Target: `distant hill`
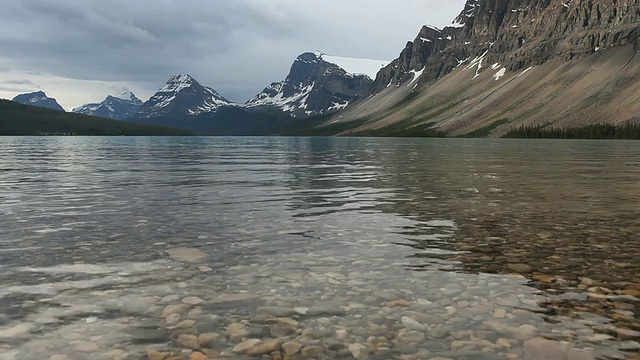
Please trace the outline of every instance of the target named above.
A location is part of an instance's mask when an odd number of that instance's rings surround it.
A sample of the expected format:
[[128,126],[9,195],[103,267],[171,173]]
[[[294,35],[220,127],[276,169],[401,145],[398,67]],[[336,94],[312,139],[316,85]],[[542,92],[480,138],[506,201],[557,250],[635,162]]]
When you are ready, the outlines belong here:
[[25,105],[12,101],[0,100],[0,135],[46,135],[50,134],[67,135],[139,135],[146,136],[169,135],[192,135],[187,131],[158,126],[143,125],[79,114],[69,113],[32,106]]
[[51,109],[61,111],[65,111],[57,102],[55,98],[51,98],[46,95],[43,91],[36,91],[38,92],[27,93],[18,95],[12,99],[13,101],[27,105],[35,106],[43,108]]

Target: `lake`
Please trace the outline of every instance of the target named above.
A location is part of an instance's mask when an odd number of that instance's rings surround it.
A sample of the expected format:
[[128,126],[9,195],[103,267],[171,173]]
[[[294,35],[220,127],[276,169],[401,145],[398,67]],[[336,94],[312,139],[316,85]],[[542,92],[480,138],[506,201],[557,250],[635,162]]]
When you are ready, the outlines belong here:
[[1,360],[130,359],[199,359],[223,357],[237,359],[540,359],[637,359],[640,348],[640,142],[469,139],[297,138],[0,137],[0,356]]

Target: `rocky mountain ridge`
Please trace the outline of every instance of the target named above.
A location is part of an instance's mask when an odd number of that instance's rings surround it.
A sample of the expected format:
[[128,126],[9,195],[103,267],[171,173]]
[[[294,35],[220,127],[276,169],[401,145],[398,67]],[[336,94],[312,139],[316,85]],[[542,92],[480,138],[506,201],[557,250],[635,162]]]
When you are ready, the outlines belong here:
[[257,110],[263,109],[270,110],[279,110],[295,118],[303,118],[334,113],[346,108],[350,103],[368,92],[373,81],[367,75],[349,73],[338,65],[324,60],[322,54],[306,52],[300,55],[294,62],[287,77],[284,81],[272,83],[261,92],[245,104],[246,108]]
[[137,114],[142,106],[143,102],[131,92],[126,91],[119,96],[108,95],[101,103],[94,103],[86,104],[80,107],[72,109],[72,112],[77,113],[119,120],[129,119]]
[[612,47],[631,45],[637,50],[639,46],[640,0],[606,1],[580,0],[468,0],[463,10],[455,20],[453,25],[442,30],[426,26],[421,29],[415,40],[408,42],[398,58],[380,72],[373,87],[375,93],[387,86],[413,80],[412,74],[420,73],[421,81],[433,81],[447,74],[460,65],[481,59],[486,64],[499,64],[510,72],[541,64],[553,58],[570,60]]
[[[453,135],[473,131],[482,126],[501,120],[505,127],[543,121],[535,117],[535,109],[551,108],[548,123],[572,123],[639,121],[635,111],[615,112],[621,114],[613,120],[605,113],[595,112],[579,117],[574,114],[583,113],[561,96],[570,94],[574,101],[585,101],[585,106],[590,106],[586,98],[609,106],[612,98],[625,103],[613,93],[603,91],[605,82],[614,81],[630,94],[635,86],[631,80],[638,77],[634,71],[638,58],[640,25],[640,0],[468,0],[463,10],[451,26],[440,29],[424,26],[414,41],[408,42],[398,58],[382,70],[378,75],[367,100],[347,109],[340,117],[340,122],[359,121],[351,131],[378,129],[400,122],[406,123],[396,127],[413,127],[426,124]],[[514,86],[527,80],[534,82],[532,76],[537,76],[536,82],[518,88],[518,92],[505,93],[501,103],[488,102],[502,85]],[[581,67],[583,72],[568,71],[556,72],[559,68],[573,65]],[[538,104],[528,101],[544,91],[553,94],[546,98],[540,95]],[[613,68],[596,67],[596,61]],[[561,81],[578,86],[558,86]],[[504,107],[513,97],[513,103],[509,109]],[[588,83],[580,83],[579,79],[589,79]],[[478,97],[475,105],[469,101]],[[434,93],[436,84],[440,93]],[[366,125],[359,120],[367,118]],[[548,78],[552,72],[556,78]],[[600,81],[599,85],[591,81]]]
[[51,98],[46,95],[43,91],[36,91],[38,92],[27,93],[18,95],[11,100],[22,104],[44,108],[61,111],[65,111],[63,107],[59,105],[55,98]]

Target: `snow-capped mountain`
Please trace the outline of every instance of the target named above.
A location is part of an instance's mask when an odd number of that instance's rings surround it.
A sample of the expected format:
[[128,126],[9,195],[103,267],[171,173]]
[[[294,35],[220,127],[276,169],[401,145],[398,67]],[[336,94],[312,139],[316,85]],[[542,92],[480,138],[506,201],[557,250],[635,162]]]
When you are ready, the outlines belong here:
[[72,112],[120,120],[122,120],[130,118],[137,114],[143,102],[132,93],[127,91],[118,96],[107,96],[105,100],[100,103],[95,103],[87,104],[72,110]]
[[174,116],[194,116],[206,113],[212,113],[217,111],[220,107],[229,106],[234,104],[217,93],[214,89],[204,86],[197,82],[194,78],[187,74],[179,74],[171,77],[164,86],[147,101],[142,106],[137,116],[139,118],[167,117]]
[[39,91],[31,93],[21,94],[13,98],[13,101],[28,105],[61,111],[65,111],[57,102],[55,98],[51,98],[46,95],[43,91]]
[[[272,83],[244,105],[248,108],[257,111],[280,111],[296,118],[303,118],[334,113],[345,108],[353,101],[368,93],[373,80],[366,74],[348,72],[340,66],[323,58],[323,54],[307,52],[299,56],[294,62],[287,77],[284,81]],[[371,73],[371,60],[367,60],[367,72]],[[355,61],[350,61],[351,68],[356,68]],[[333,59],[353,60],[354,59],[338,58]]]

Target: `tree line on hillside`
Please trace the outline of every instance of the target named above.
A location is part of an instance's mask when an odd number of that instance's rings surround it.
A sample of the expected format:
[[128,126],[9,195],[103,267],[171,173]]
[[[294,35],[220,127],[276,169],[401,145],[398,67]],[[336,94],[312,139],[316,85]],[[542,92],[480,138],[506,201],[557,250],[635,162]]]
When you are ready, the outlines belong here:
[[191,135],[189,131],[174,129],[158,126],[143,125],[108,119],[41,108],[21,104],[5,100],[0,100],[0,135],[121,135],[139,135],[144,136],[167,135]]
[[594,124],[576,127],[556,128],[558,127],[548,127],[544,125],[525,125],[509,130],[506,134],[501,137],[506,138],[550,139],[632,139],[636,140],[640,139],[640,124],[634,124],[627,122],[623,125],[601,124]]

